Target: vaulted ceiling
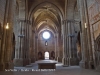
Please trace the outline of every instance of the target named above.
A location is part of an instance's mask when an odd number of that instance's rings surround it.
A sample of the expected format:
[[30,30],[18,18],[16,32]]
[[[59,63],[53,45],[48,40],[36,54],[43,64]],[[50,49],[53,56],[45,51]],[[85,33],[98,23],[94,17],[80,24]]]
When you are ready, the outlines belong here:
[[54,32],[56,33],[57,31],[58,33],[61,32],[61,26],[63,22],[63,20],[68,19],[66,20],[70,20],[74,18],[74,11],[77,0],[17,0],[19,3],[20,9],[18,10],[22,13],[19,13],[20,18],[24,18],[26,17],[23,15],[27,14],[26,16],[28,16],[28,19],[32,22],[33,28],[33,30],[35,30],[39,32],[40,30],[45,29],[49,29],[50,31],[50,29]]
[[50,29],[55,32],[59,31],[61,25],[61,21],[64,16],[65,4],[65,0],[28,0],[28,9],[30,18],[31,18],[34,23],[35,28],[39,31],[43,29]]

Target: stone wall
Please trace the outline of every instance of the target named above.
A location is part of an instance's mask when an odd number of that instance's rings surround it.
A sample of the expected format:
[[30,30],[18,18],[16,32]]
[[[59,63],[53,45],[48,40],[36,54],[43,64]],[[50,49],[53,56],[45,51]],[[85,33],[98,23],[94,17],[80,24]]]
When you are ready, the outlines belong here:
[[99,30],[100,22],[100,1],[98,0],[91,0],[93,1],[87,2],[88,4],[88,10],[89,14],[88,12],[89,16],[89,20],[91,27],[90,26],[91,30],[91,34],[93,30],[94,33],[93,37],[94,35],[94,41],[96,39],[99,34]]
[[[88,11],[90,26],[91,34],[92,44],[93,54],[95,62],[96,62],[98,61],[95,59],[99,57],[98,53],[100,53],[95,49],[95,45],[99,45],[96,43],[95,42],[95,41],[100,34],[100,0],[89,0],[87,1],[88,5]],[[97,65],[95,64],[95,66],[99,66]],[[99,60],[98,63],[100,62]],[[96,56],[97,56],[98,57],[96,57]]]
[[[44,58],[45,51],[46,53],[48,51],[50,55],[50,59],[51,57],[51,52],[54,51],[55,53],[56,47],[55,48],[56,44],[55,46],[56,42],[54,35],[51,33],[50,39],[46,40],[43,38],[42,33],[41,33],[38,38],[38,52],[42,52]],[[45,44],[47,40],[47,47]]]

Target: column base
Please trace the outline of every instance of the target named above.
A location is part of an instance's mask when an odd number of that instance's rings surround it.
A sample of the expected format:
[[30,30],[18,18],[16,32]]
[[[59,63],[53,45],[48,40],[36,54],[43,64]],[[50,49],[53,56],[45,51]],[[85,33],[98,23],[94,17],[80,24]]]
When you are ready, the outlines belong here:
[[4,71],[5,69],[5,64],[2,62],[0,62],[0,71]]
[[36,56],[35,61],[38,61],[38,58]]
[[62,62],[62,58],[61,57],[57,57],[57,61],[60,62]]
[[88,69],[89,67],[88,62],[84,61],[80,61],[79,66],[80,64],[81,69],[82,68]]
[[13,62],[14,62],[14,66],[18,67],[22,67],[23,65],[23,59],[14,59]]
[[0,71],[5,71],[5,69],[14,69],[14,67],[13,62],[4,62],[6,63],[2,62],[0,64]]
[[95,69],[95,67],[93,61],[89,61],[89,69]]
[[95,70],[100,71],[100,65],[95,68],[97,69]]
[[76,58],[70,58],[70,64],[71,66],[78,65],[79,65],[79,60]]
[[14,69],[14,65],[13,62],[5,62],[5,69]]
[[31,63],[31,59],[27,58],[29,59],[23,59],[23,66],[29,65]]
[[18,67],[22,67],[30,64],[31,63],[31,59],[25,59],[19,58],[21,59],[14,59],[14,66]]
[[62,62],[64,67],[68,67],[69,65],[69,58],[62,58]]
[[34,63],[35,62],[35,58],[31,58],[31,63]]

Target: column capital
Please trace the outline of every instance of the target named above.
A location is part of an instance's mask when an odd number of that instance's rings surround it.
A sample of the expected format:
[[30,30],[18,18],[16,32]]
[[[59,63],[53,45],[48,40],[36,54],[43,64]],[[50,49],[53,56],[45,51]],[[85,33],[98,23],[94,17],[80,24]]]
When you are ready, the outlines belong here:
[[18,22],[25,22],[25,19],[18,19]]
[[74,19],[71,20],[65,19],[61,21],[64,22],[62,23],[67,22],[78,23],[81,21],[73,20]]
[[67,19],[65,19],[61,21],[63,22],[63,23],[67,21]]
[[62,20],[63,25],[65,25],[66,20]]
[[31,21],[30,20],[20,19],[18,21],[19,23],[22,22],[29,24],[31,24]]
[[73,20],[74,19],[70,20],[66,19],[67,22],[74,22],[72,23],[78,22],[79,23],[81,21]]

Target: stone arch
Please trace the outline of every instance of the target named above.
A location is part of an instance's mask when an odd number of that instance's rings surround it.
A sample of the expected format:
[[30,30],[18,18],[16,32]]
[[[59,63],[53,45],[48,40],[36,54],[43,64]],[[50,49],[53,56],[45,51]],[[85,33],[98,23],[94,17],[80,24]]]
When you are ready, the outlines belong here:
[[54,61],[55,57],[55,52],[53,51],[51,51],[51,59],[53,59]]
[[95,44],[96,51],[100,51],[100,45],[99,47],[100,41],[100,33],[99,35],[96,39],[95,43],[96,45]]
[[35,13],[36,10],[46,3],[49,4],[51,4],[59,13],[61,19],[65,18],[64,17],[64,12],[60,9],[59,8],[59,7],[52,3],[48,1],[43,1],[45,2],[39,3],[35,6],[34,5],[31,7],[34,7],[30,9],[29,16],[28,18],[30,19],[32,14]]
[[43,59],[43,55],[41,51],[39,51],[38,54],[38,60],[39,60]]
[[[40,19],[41,20],[35,21],[34,25],[35,25],[35,29],[37,29],[38,30],[39,27],[41,27],[41,25],[43,25],[47,23],[42,20],[45,20],[45,18],[48,18],[49,21],[51,21],[51,22],[54,25],[48,24],[49,27],[51,25],[53,29],[55,29],[56,31],[58,31],[58,29],[57,26],[61,25],[58,23],[58,21],[49,15],[49,14],[48,17],[45,17]],[[42,24],[41,23],[42,23]],[[40,24],[41,24],[41,25]]]
[[[62,25],[61,24],[61,23],[63,19],[64,14],[61,9],[57,8],[59,7],[54,4],[50,2],[46,1],[43,2],[42,2],[32,6],[31,10],[30,8],[28,19],[30,20],[33,19],[31,20],[35,23],[33,23],[34,27],[33,26],[34,30],[37,30],[37,26],[38,28],[37,24],[38,26],[40,22],[43,22],[41,25],[43,25],[44,22],[43,21],[44,19],[45,21],[45,18],[51,19],[50,20],[54,23],[52,27],[54,26],[54,28],[52,28],[58,30],[57,26],[54,25]],[[51,14],[47,15],[50,17],[45,16],[47,17],[41,17],[40,19],[36,19],[42,15],[40,14],[38,14],[37,18],[33,18],[35,17],[31,16],[37,12],[37,9],[41,9],[41,6],[43,11],[44,10],[42,6],[45,5],[46,4],[50,4],[52,9],[55,9],[56,11],[53,10],[51,11],[52,10],[48,11],[52,14],[50,15]],[[52,17],[53,15],[53,19]],[[55,8],[52,8],[53,7]],[[57,13],[57,11],[58,11],[58,12]],[[52,15],[52,16],[51,17],[51,15]],[[54,16],[55,16],[55,17],[54,18]],[[58,19],[59,19],[59,20],[58,21]],[[52,20],[53,20],[54,21],[52,21]],[[59,27],[60,26],[58,26],[58,27]]]
[[77,39],[77,56],[79,60],[80,62],[82,58],[81,49],[81,43],[80,32],[78,32]]
[[95,43],[95,58],[96,66],[100,65],[100,35],[96,38]]

